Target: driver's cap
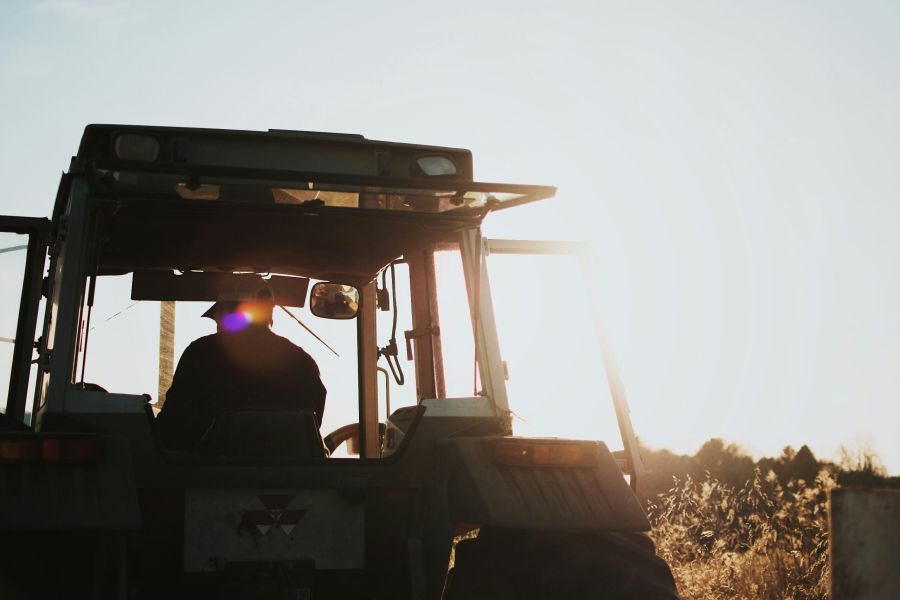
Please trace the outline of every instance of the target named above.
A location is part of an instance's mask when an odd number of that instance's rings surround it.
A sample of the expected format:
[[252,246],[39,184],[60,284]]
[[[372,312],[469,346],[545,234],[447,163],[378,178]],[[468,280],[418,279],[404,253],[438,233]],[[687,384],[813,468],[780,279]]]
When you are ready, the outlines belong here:
[[274,295],[268,283],[264,280],[256,278],[249,278],[245,276],[237,279],[230,285],[219,290],[216,302],[201,316],[215,320],[221,315],[237,311],[242,303],[253,302],[265,304],[274,308]]

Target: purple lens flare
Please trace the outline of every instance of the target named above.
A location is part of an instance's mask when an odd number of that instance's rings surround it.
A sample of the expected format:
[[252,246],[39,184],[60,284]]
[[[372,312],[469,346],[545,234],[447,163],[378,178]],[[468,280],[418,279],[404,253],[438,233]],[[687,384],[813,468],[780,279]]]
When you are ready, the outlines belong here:
[[237,311],[227,314],[222,320],[222,325],[225,330],[231,332],[236,332],[245,329],[251,322],[251,316],[249,312],[241,311]]

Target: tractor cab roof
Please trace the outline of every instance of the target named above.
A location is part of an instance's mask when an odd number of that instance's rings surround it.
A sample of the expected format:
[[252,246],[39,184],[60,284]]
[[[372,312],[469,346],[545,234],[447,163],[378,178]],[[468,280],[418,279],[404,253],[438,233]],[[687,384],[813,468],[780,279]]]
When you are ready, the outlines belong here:
[[87,172],[91,194],[98,202],[104,233],[98,259],[99,272],[116,273],[153,269],[277,272],[359,283],[370,280],[384,265],[413,248],[455,239],[458,230],[477,227],[488,212],[554,196],[555,187],[474,182],[471,151],[463,149],[368,140],[359,135],[275,130],[264,132],[116,125],[89,125],[85,130],[72,170]]
[[76,159],[110,175],[106,184],[119,196],[149,195],[185,200],[231,200],[347,209],[351,208],[431,214],[453,213],[457,216],[484,216],[487,212],[551,197],[556,188],[545,186],[474,182],[471,151],[463,149],[368,140],[360,135],[274,130],[266,132],[113,125],[89,125],[86,129]]

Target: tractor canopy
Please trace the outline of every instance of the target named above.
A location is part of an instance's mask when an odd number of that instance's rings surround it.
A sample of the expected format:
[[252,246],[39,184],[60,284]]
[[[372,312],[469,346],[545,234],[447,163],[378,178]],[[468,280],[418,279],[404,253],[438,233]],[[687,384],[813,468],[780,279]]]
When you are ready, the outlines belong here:
[[554,187],[474,182],[470,150],[367,140],[359,135],[276,130],[261,132],[91,124],[86,129],[74,163],[91,174],[92,195],[100,201],[105,238],[98,257],[99,274],[123,273],[140,269],[245,271],[287,273],[358,284],[371,280],[383,266],[410,248],[457,240],[459,230],[477,227],[488,212],[554,196]]

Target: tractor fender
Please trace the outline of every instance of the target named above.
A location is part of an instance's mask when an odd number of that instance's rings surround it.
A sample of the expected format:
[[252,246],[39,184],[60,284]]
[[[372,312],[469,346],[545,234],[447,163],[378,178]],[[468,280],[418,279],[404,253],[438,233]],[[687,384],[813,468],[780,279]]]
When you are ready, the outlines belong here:
[[[451,517],[456,524],[470,524],[541,531],[608,532],[628,533],[650,531],[650,524],[636,496],[627,483],[613,456],[603,442],[506,437],[452,438],[438,442],[437,454]],[[536,447],[543,446],[544,453],[535,450],[534,455],[547,456],[546,446],[577,448],[575,453],[554,453],[553,457],[575,455],[575,464],[566,464],[566,459],[535,464],[524,461],[505,461],[499,446],[520,450],[525,456]]]
[[[97,456],[84,460],[52,460],[0,461],[0,531],[122,531],[139,529],[141,521],[130,450],[127,440],[122,435],[89,435],[99,443]],[[65,440],[68,435],[82,438],[86,434],[46,434],[23,432],[3,435],[6,442],[16,437],[22,440]]]

